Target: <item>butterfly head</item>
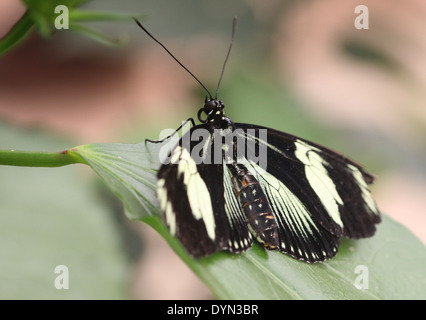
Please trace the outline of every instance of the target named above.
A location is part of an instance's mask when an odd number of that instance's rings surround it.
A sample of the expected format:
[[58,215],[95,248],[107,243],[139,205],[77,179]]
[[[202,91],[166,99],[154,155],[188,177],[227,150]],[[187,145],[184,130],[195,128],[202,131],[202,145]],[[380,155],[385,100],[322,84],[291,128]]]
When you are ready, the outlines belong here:
[[[198,118],[200,122],[205,123],[212,121],[215,119],[220,118],[220,119],[223,117],[224,103],[216,98],[211,98],[209,99],[206,97],[204,105],[198,112]],[[207,117],[203,120],[200,114],[205,113]]]

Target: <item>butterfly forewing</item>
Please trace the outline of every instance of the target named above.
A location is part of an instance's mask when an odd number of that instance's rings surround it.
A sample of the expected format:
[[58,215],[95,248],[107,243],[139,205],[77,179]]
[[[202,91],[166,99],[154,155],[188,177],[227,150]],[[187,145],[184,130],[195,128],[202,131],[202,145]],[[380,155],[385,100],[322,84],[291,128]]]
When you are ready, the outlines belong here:
[[[268,145],[267,152],[268,164],[266,171],[287,187],[303,204],[315,221],[328,231],[338,237],[343,236],[353,238],[367,237],[373,235],[375,231],[375,224],[380,222],[380,215],[368,188],[368,184],[372,183],[374,178],[353,161],[339,154],[319,145],[273,129],[267,129],[267,141],[256,141]],[[262,127],[244,124],[235,124],[245,130],[247,139],[256,139],[256,135],[249,134],[247,129],[266,129]]]
[[[161,208],[164,214],[164,219],[172,235],[176,236],[191,255],[195,257],[205,256],[221,250],[227,249],[233,252],[243,252],[252,246],[252,238],[247,226],[246,221],[233,189],[229,170],[223,164],[205,163],[201,161],[214,153],[213,134],[207,126],[200,125],[192,128],[187,134],[191,135],[196,129],[203,129],[208,130],[211,136],[203,141],[192,141],[184,136],[176,147],[172,150],[169,164],[162,165],[158,173],[158,187],[157,192]],[[184,141],[190,141],[189,145],[185,146]]]

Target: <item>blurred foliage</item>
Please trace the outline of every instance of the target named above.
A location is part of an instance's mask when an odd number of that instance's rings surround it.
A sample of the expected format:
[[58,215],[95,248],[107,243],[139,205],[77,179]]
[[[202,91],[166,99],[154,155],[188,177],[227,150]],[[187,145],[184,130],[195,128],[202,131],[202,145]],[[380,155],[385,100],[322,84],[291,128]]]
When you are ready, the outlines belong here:
[[342,53],[354,59],[369,63],[375,66],[380,66],[384,68],[384,70],[392,71],[399,68],[398,62],[391,58],[389,55],[377,48],[374,48],[371,44],[367,44],[363,42],[352,39],[346,39],[341,45]]
[[124,39],[114,39],[80,23],[83,21],[93,21],[104,20],[108,21],[119,20],[130,20],[133,14],[125,14],[101,12],[97,11],[84,11],[77,9],[78,6],[91,0],[51,0],[47,1],[31,0],[22,0],[27,7],[27,11],[5,36],[0,41],[0,55],[4,54],[26,38],[34,27],[39,34],[47,38],[52,36],[56,30],[55,23],[58,18],[62,24],[63,20],[59,18],[64,13],[60,10],[55,10],[59,6],[66,6],[68,10],[69,24],[69,30],[79,33],[94,40],[107,45],[120,45],[125,43]]
[[65,5],[68,9],[70,13],[77,9],[74,9],[83,3],[90,1],[91,0],[66,0],[68,1],[58,0],[41,1],[35,0],[22,0],[27,7],[27,11],[26,13],[34,23],[38,31],[42,36],[47,37],[51,36],[55,30],[55,21],[59,14],[58,12],[55,12],[56,7]]

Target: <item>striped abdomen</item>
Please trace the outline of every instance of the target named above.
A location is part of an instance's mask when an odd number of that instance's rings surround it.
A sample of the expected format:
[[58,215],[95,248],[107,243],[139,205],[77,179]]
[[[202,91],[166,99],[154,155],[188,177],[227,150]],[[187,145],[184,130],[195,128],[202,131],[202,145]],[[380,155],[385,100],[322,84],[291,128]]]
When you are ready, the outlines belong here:
[[245,166],[237,164],[227,166],[231,169],[233,187],[245,215],[248,226],[252,234],[256,237],[259,242],[263,243],[265,247],[272,249],[277,248],[279,244],[277,225],[266,197],[258,182]]

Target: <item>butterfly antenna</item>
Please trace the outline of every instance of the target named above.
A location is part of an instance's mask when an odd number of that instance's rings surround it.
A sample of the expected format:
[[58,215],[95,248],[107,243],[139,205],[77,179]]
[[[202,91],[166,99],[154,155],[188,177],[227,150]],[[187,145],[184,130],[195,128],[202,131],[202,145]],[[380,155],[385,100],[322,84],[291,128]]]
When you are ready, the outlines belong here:
[[142,25],[140,21],[133,17],[134,20],[141,29],[150,37],[164,49],[174,60],[192,76],[204,89],[208,94],[210,98],[211,100],[212,98],[211,94],[209,91],[197,77],[187,68],[166,48],[163,44],[147,31],[147,29]]
[[216,91],[215,99],[217,99],[218,92],[222,78],[224,73],[225,67],[229,58],[230,54],[234,39],[235,32],[237,20],[237,18],[238,17],[234,16],[233,21],[232,35],[231,40],[227,54],[223,65],[222,70],[218,83]]

